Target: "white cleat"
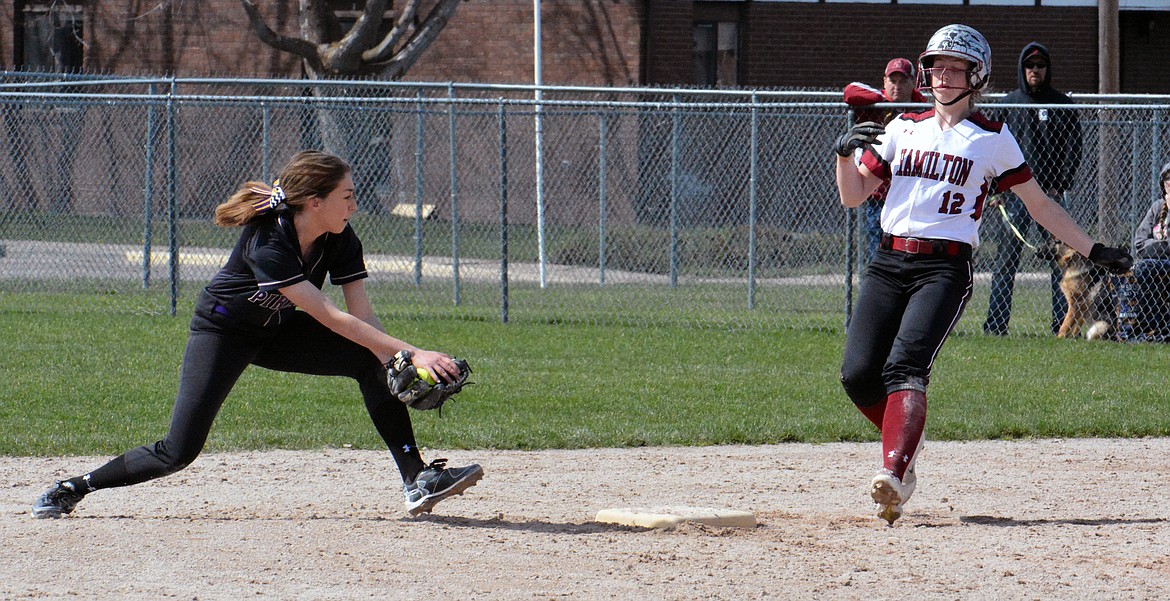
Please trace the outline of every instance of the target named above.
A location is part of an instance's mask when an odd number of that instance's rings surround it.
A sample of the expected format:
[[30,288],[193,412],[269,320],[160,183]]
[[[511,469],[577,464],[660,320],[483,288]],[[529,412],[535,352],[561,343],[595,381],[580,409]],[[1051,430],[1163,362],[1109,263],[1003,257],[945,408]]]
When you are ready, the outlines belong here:
[[[883,470],[872,479],[870,491],[872,499],[879,506],[878,516],[887,521],[888,525],[892,526],[897,519],[903,514],[902,505],[909,497],[903,482],[887,470]],[[913,485],[910,485],[910,493],[913,489]]]

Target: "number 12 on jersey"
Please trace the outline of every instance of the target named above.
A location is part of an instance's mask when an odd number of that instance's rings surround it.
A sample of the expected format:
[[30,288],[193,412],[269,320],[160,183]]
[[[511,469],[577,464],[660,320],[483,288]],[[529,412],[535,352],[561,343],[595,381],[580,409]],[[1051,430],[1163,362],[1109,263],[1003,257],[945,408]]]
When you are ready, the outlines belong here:
[[954,215],[961,214],[962,205],[965,203],[965,196],[960,192],[953,192],[948,190],[943,195],[943,199],[938,211],[941,214],[949,214]]

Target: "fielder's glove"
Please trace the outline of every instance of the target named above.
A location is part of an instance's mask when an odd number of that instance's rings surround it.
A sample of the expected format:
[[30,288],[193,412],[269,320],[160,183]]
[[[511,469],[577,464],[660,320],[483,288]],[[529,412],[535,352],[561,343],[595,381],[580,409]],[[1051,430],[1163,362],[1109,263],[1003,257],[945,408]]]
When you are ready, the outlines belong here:
[[1105,268],[1113,274],[1120,275],[1127,273],[1132,267],[1134,261],[1132,257],[1126,249],[1117,247],[1108,247],[1097,241],[1092,248],[1088,257],[1095,264]]
[[458,376],[450,382],[438,381],[434,385],[420,378],[417,370],[411,361],[413,354],[410,350],[399,351],[386,366],[388,384],[391,391],[398,399],[409,407],[418,410],[438,409],[448,400],[463,389],[472,371],[467,362],[461,359],[454,360],[459,370]]
[[876,137],[886,132],[884,126],[876,122],[869,121],[854,125],[850,130],[838,138],[834,144],[834,150],[840,157],[850,157],[856,148],[868,148],[875,144],[881,144]]

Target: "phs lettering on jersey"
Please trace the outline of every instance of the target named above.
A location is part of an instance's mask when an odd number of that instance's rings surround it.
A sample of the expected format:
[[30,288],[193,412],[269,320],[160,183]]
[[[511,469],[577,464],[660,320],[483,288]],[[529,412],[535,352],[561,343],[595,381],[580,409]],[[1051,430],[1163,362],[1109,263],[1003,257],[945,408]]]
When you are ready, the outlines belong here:
[[277,311],[294,306],[292,302],[282,295],[275,292],[258,291],[248,298],[249,302],[254,303],[263,308],[275,311]]
[[924,151],[907,148],[900,149],[901,157],[898,163],[895,175],[945,181],[950,184],[962,187],[970,175],[974,160],[962,157],[931,150]]

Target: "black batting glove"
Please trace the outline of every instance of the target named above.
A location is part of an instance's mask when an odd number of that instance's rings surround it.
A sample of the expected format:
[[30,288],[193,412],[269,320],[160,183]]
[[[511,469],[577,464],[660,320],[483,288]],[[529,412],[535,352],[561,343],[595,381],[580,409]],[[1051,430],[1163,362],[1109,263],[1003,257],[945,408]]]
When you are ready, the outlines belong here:
[[847,132],[837,139],[834,145],[834,151],[841,157],[851,156],[855,148],[868,148],[875,144],[881,144],[876,137],[885,133],[884,125],[870,121],[856,124]]
[[1114,274],[1120,275],[1128,272],[1132,267],[1134,260],[1130,254],[1126,249],[1117,247],[1108,247],[1098,241],[1092,248],[1088,257],[1093,263],[1102,267]]

